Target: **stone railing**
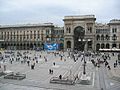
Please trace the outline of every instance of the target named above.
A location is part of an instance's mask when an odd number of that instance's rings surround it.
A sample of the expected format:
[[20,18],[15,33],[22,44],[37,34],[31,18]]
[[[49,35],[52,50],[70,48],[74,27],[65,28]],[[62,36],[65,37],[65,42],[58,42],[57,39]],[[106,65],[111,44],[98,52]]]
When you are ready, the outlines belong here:
[[53,77],[50,79],[50,83],[63,84],[70,85],[74,85],[75,83],[75,81],[74,80],[70,80],[67,78],[63,78],[61,79],[57,77]]
[[12,73],[10,74],[9,74],[5,76],[4,75],[4,79],[9,79],[20,80],[24,80],[22,79],[26,78],[26,74],[16,73],[17,74]]

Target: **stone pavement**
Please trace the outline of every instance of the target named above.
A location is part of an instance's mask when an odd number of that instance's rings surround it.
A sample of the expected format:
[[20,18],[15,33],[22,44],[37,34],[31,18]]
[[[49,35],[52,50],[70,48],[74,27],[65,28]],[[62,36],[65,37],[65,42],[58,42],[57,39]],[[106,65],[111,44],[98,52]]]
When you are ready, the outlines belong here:
[[120,82],[120,65],[118,64],[116,68],[114,68],[114,64],[116,61],[117,60],[118,60],[117,54],[115,54],[115,56],[110,55],[112,56],[110,61],[109,59],[108,61],[110,65],[111,69],[112,70],[107,70],[108,74],[109,77],[115,80]]
[[[0,79],[0,90],[7,90],[11,88],[11,90],[27,90],[26,88],[30,88],[29,90],[79,90],[80,88],[86,90],[90,89],[92,90],[96,90],[93,85],[88,85],[84,86],[80,84],[76,84],[72,86],[66,85],[56,84],[52,84],[50,83],[50,79],[53,77],[59,77],[57,76],[61,75],[65,77],[69,76],[71,72],[71,76],[73,77],[80,72],[84,71],[83,70],[83,65],[82,67],[83,62],[81,62],[81,58],[79,58],[77,62],[74,62],[74,60],[70,58],[67,57],[69,53],[65,52],[65,56],[62,61],[61,59],[60,61],[60,57],[59,55],[55,56],[51,53],[47,54],[47,52],[35,52],[31,51],[31,55],[29,52],[29,56],[32,58],[36,56],[42,55],[42,58],[38,58],[39,63],[36,63],[35,65],[35,69],[33,70],[31,70],[30,66],[27,66],[27,63],[23,63],[14,61],[11,65],[8,58],[8,62],[7,59],[5,64],[8,71],[9,70],[15,72],[19,72],[25,74],[26,74],[26,79],[20,81],[16,80],[12,80],[1,78]],[[93,72],[93,66],[90,61],[87,61],[87,65],[86,70],[88,72]],[[53,69],[53,74],[49,74],[49,69]],[[47,59],[47,63],[44,59],[44,55]],[[54,67],[53,63],[54,61],[56,65]],[[85,59],[88,60],[88,58]],[[66,59],[66,61],[63,60]]]

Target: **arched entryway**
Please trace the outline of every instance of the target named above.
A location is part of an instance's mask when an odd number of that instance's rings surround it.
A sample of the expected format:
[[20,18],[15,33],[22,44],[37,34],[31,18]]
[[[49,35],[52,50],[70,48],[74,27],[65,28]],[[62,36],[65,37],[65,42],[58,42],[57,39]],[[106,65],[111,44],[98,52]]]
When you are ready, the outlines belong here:
[[[75,28],[74,31],[74,50],[78,50],[83,51],[84,49],[84,42],[82,40],[83,40],[85,35],[85,31],[83,27],[79,26]],[[80,38],[81,40],[81,41],[79,40]]]
[[67,49],[70,48],[71,48],[71,41],[67,41]]

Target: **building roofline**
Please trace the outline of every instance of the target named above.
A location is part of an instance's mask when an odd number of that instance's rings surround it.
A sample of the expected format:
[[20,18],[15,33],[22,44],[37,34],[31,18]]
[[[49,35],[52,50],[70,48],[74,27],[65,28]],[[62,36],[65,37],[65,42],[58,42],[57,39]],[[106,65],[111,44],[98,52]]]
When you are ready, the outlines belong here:
[[38,27],[43,26],[41,27],[46,26],[44,27],[50,26],[54,27],[53,23],[44,23],[42,24],[22,24],[10,25],[0,25],[0,28],[17,28],[21,27],[19,28],[26,27]]
[[95,15],[79,15],[77,16],[65,16],[63,20],[63,21],[68,20],[81,20],[92,19],[96,20]]

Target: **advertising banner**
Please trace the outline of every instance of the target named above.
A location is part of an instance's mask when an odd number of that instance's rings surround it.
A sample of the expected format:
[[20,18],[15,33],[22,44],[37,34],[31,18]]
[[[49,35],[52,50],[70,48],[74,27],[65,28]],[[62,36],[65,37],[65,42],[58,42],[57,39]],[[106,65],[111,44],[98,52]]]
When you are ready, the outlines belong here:
[[44,45],[44,49],[47,50],[58,50],[59,48],[59,44],[55,43],[50,44],[46,43]]

